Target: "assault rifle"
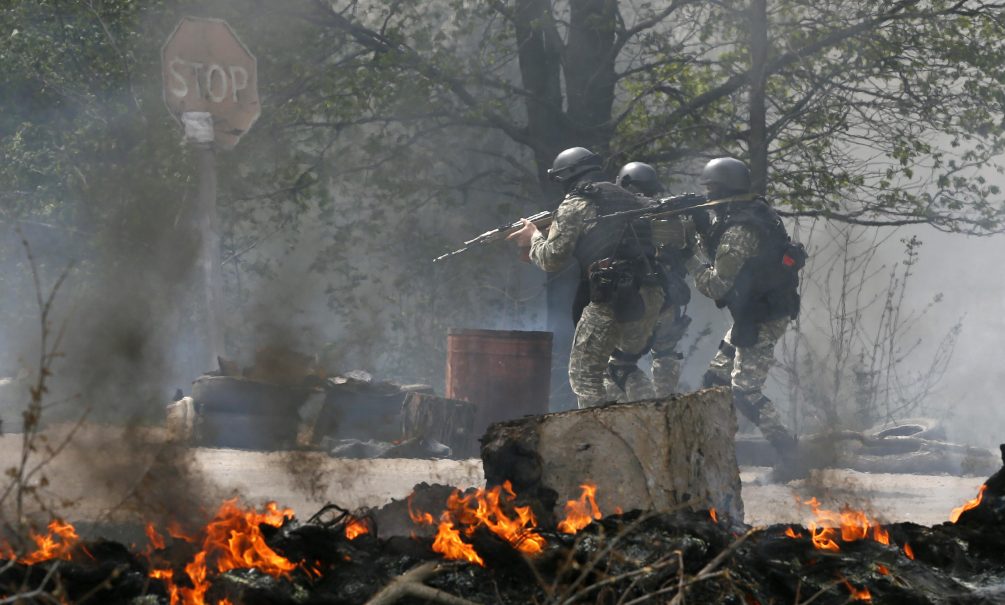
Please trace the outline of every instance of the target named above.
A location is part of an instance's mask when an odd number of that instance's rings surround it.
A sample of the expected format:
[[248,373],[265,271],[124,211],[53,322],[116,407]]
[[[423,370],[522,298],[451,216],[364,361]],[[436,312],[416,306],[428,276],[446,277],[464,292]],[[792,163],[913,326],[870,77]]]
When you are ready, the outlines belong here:
[[749,201],[755,197],[750,194],[743,194],[712,200],[708,200],[706,196],[693,193],[688,193],[659,199],[656,204],[637,209],[622,211],[595,217],[586,222],[591,223],[607,219],[643,217],[653,219],[684,213],[689,211],[715,207],[726,203],[740,201]]
[[[488,244],[505,238],[523,228],[523,219],[520,220],[495,228],[464,242],[463,247],[433,259],[434,263],[464,252],[474,247]],[[554,221],[554,211],[543,211],[526,218],[536,226],[541,229],[548,227]]]

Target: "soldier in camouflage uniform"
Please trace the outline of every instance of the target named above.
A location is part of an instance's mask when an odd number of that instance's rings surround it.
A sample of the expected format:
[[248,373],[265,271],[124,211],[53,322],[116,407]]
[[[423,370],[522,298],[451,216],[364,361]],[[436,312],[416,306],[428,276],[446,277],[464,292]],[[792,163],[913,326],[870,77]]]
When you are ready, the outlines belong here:
[[734,323],[724,338],[704,377],[704,386],[731,385],[737,408],[754,423],[785,460],[791,459],[796,443],[794,436],[785,428],[775,407],[761,390],[774,359],[774,346],[786,330],[788,322],[799,312],[798,272],[806,258],[801,246],[791,242],[779,217],[763,198],[750,195],[749,171],[743,163],[733,158],[719,158],[709,162],[703,170],[702,181],[710,200],[734,197],[739,199],[715,208],[715,221],[700,233],[709,261],[708,265],[693,257],[687,261],[688,270],[693,274],[696,290],[716,301],[717,307],[729,307]]
[[[633,401],[653,397],[664,397],[677,391],[683,356],[677,351],[677,347],[691,321],[684,311],[690,299],[690,290],[685,280],[686,275],[685,258],[690,254],[685,252],[693,239],[694,225],[685,214],[652,221],[653,237],[658,249],[658,260],[665,278],[664,287],[665,298],[649,349],[652,355],[652,380],[637,367],[637,357],[617,350],[612,356],[609,367],[610,382],[608,389],[612,396],[622,401]],[[640,162],[631,162],[622,167],[616,180],[618,185],[639,195],[655,200],[667,192],[651,165]]]
[[530,260],[545,272],[561,271],[574,257],[580,266],[583,307],[577,320],[569,367],[570,384],[581,408],[596,405],[609,400],[605,388],[604,379],[610,356],[615,349],[639,355],[648,345],[664,299],[648,220],[616,219],[592,222],[595,217],[645,206],[640,198],[616,185],[602,180],[600,157],[584,148],[578,147],[565,150],[556,157],[548,175],[563,186],[566,196],[557,209],[554,220],[546,236],[527,220],[521,230],[510,236],[522,248],[529,247]]

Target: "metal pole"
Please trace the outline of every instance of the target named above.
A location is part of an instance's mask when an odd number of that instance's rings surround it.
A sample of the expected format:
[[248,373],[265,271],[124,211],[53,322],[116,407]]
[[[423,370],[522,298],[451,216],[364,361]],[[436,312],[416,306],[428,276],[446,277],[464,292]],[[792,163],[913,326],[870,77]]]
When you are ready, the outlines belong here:
[[197,160],[198,186],[196,217],[200,242],[198,265],[204,301],[207,357],[208,368],[215,368],[218,363],[217,358],[225,356],[224,336],[221,322],[223,301],[219,227],[216,203],[217,193],[216,154],[214,143],[212,115],[202,112],[188,112],[182,115],[186,129],[186,141],[192,146]]

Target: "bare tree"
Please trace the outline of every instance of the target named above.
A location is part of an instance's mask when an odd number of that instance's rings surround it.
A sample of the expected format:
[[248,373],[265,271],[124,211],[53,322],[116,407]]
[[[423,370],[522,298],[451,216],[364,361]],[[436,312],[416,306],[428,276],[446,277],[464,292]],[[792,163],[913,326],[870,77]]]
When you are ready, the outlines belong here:
[[810,262],[803,272],[802,298],[809,302],[780,347],[780,379],[786,386],[790,400],[793,426],[809,423],[813,429],[866,428],[879,421],[891,421],[925,410],[949,366],[962,320],[949,327],[931,351],[924,351],[922,330],[931,310],[942,300],[938,292],[918,308],[913,306],[909,294],[922,243],[914,236],[901,239],[903,259],[891,264],[883,263],[883,253],[892,245],[895,231],[880,232],[850,225],[812,222],[808,239],[813,251]]

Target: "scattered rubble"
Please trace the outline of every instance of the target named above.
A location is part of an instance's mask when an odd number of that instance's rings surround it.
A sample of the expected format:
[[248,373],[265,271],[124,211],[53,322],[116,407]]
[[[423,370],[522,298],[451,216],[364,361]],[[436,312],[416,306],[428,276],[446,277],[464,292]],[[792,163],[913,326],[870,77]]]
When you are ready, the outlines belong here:
[[[955,475],[984,476],[995,471],[998,465],[997,454],[987,449],[949,442],[942,424],[934,419],[914,418],[878,426],[864,431],[836,430],[800,436],[799,444],[802,456],[808,465],[815,468],[844,468],[869,473],[934,474],[945,473]],[[760,435],[744,434],[737,436],[736,445],[739,464],[749,466],[775,466],[779,460],[772,446]]]
[[427,385],[401,385],[376,381],[367,372],[355,371],[331,377],[315,365],[312,357],[283,349],[270,348],[258,351],[253,365],[244,368],[231,360],[219,359],[219,369],[194,380],[191,396],[183,397],[180,392],[167,408],[167,429],[174,438],[203,446],[266,450],[320,449],[338,457],[358,458],[375,457],[414,457],[418,458],[469,457],[475,454],[477,446],[472,427],[476,406],[470,402],[438,398]]

